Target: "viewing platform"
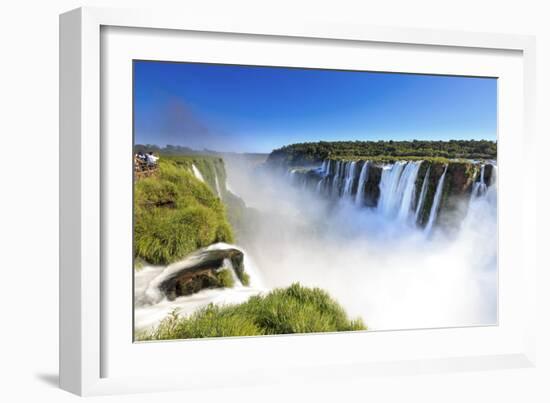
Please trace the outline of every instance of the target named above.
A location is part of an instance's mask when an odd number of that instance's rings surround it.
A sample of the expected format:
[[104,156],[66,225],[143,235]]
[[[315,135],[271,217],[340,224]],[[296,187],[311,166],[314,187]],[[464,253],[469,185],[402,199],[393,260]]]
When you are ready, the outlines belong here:
[[159,170],[159,166],[158,162],[152,164],[144,161],[138,160],[137,157],[134,161],[134,180],[137,181],[137,180],[153,176],[157,174]]

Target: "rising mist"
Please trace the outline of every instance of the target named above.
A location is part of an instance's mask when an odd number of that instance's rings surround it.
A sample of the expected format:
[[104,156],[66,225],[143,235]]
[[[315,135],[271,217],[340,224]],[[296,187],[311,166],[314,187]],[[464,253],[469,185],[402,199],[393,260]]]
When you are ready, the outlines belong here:
[[353,200],[329,201],[309,189],[294,185],[282,171],[266,169],[245,159],[225,158],[228,177],[228,189],[243,199],[246,205],[255,209],[254,220],[248,221],[247,235],[239,236],[239,244],[249,255],[267,288],[284,287],[298,281],[303,285],[323,288],[342,304],[351,317],[360,316],[372,330],[481,325],[495,324],[497,320],[496,294],[497,290],[496,185],[492,186],[484,197],[463,201],[468,212],[458,229],[451,233],[440,231],[437,227],[428,232],[407,221],[385,214],[382,208],[359,208]]

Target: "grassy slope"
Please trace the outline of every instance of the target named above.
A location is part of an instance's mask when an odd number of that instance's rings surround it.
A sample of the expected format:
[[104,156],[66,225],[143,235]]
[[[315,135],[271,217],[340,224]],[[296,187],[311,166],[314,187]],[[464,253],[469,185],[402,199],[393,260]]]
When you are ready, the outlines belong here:
[[[209,165],[205,158],[198,157],[196,161],[176,161],[164,158],[160,159],[160,171],[157,176],[141,179],[135,183],[134,211],[135,219],[135,258],[153,264],[168,264],[178,260],[196,249],[218,242],[233,242],[233,234],[227,218],[223,203],[206,185],[195,178],[190,169],[192,163],[199,165]],[[208,182],[210,176],[206,168],[203,174]]]
[[226,178],[226,174],[224,166],[223,159],[219,157],[203,155],[175,156],[166,156],[162,155],[162,159],[170,161],[179,167],[183,167],[190,172],[193,163],[201,173],[205,181],[213,192],[216,193],[215,177],[217,176],[220,187],[223,191]]
[[237,305],[219,306],[209,305],[198,311],[189,317],[180,318],[174,313],[166,319],[151,333],[139,335],[138,340],[158,340],[215,337],[244,336],[343,331],[366,330],[366,327],[361,320],[350,320],[341,306],[324,291],[317,288],[305,288],[296,283],[286,289],[276,289],[264,296],[251,297],[247,302]]
[[[217,242],[233,242],[234,238],[223,203],[215,194],[215,175],[217,175],[224,199],[235,221],[243,221],[246,208],[242,201],[225,190],[225,169],[221,158],[205,156],[161,157],[159,175],[139,180],[135,185],[135,258],[153,264],[168,264],[178,260],[198,248]],[[343,308],[324,291],[317,289],[309,289],[295,284],[289,288],[275,290],[265,296],[253,297],[243,304],[231,306],[221,306],[209,305],[189,317],[180,317],[174,314],[165,319],[152,333],[137,335],[139,340],[154,340],[211,337],[301,333],[358,330],[366,330],[361,320],[349,320]],[[219,279],[223,286],[231,288],[233,279],[226,271],[221,271]],[[191,170],[192,163],[198,168],[207,183],[202,182],[195,178]],[[248,276],[243,272],[242,283],[247,286]]]

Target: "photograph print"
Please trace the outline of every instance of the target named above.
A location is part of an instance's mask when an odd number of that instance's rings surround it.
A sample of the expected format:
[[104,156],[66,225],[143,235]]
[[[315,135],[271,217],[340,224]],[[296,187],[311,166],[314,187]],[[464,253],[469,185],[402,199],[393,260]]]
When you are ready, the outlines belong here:
[[133,60],[133,218],[134,341],[163,340],[478,326],[497,325],[497,78],[240,65]]

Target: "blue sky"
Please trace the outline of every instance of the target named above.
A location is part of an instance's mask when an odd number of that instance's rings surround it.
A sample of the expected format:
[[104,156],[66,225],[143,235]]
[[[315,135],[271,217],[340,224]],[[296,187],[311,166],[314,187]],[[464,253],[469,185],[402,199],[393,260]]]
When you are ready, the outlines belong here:
[[197,149],[207,148],[220,151],[267,152],[284,145],[298,142],[348,140],[413,140],[483,139],[496,140],[497,124],[497,79],[480,78],[285,68],[183,63],[136,61],[134,65],[134,116],[135,142],[162,145],[170,144],[187,146]]

